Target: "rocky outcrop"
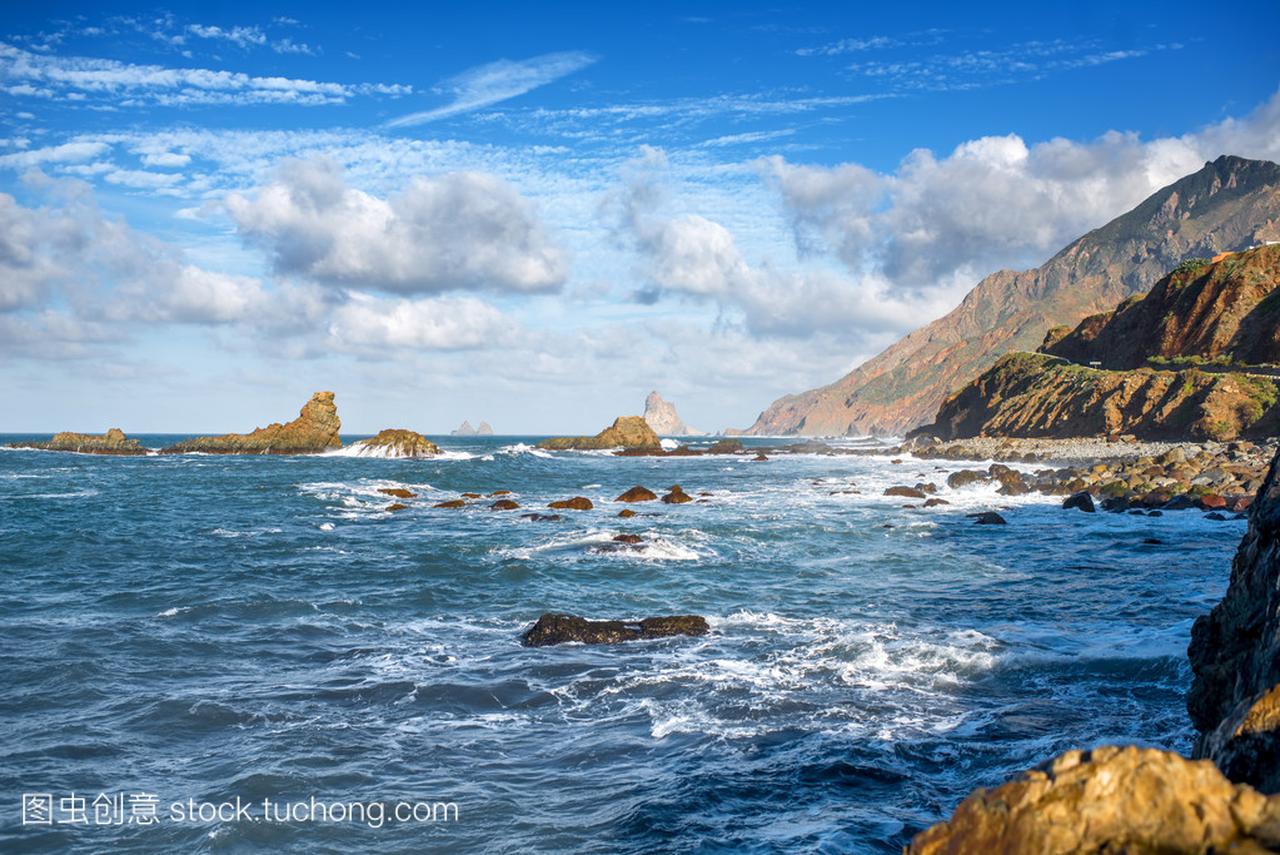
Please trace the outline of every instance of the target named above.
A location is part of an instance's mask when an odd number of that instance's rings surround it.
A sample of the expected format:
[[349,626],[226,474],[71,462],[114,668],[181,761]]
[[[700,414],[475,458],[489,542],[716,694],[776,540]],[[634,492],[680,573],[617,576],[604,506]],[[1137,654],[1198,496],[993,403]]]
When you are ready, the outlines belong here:
[[298,418],[285,424],[274,423],[247,434],[228,434],[220,436],[200,437],[184,441],[163,449],[161,453],[256,454],[301,454],[318,453],[341,447],[339,435],[340,424],[332,391],[316,392],[302,408]]
[[476,436],[492,436],[494,433],[493,429],[488,422],[482,420],[476,430]]
[[918,834],[906,850],[911,855],[960,855],[964,853],[1023,853],[1041,855],[1076,853],[1163,853],[1262,852],[1280,849],[1280,797],[1267,797],[1247,785],[1233,784],[1208,761],[1191,761],[1170,752],[1128,746],[1068,752],[1012,781],[991,790],[977,790],[958,807],[950,819]]
[[7,447],[106,455],[144,455],[149,452],[138,440],[128,438],[120,428],[111,428],[102,435],[95,435],[72,432],[58,432],[48,441],[21,442],[9,443]]
[[529,647],[545,646],[571,642],[587,644],[611,644],[627,641],[662,638],[680,635],[703,636],[710,630],[706,618],[694,615],[681,615],[646,618],[638,622],[610,621],[590,621],[578,616],[546,613],[521,637],[523,645]]
[[643,418],[657,434],[665,436],[685,436],[700,435],[701,432],[687,425],[679,416],[674,405],[664,400],[657,391],[651,391],[646,399]]
[[621,448],[625,450],[644,451],[661,451],[661,446],[659,437],[641,416],[623,416],[617,418],[612,425],[593,437],[564,437],[547,439],[538,443],[538,447],[551,450],[597,450]]
[[640,502],[657,500],[657,495],[650,490],[640,485],[636,485],[618,496],[615,500],[617,502],[635,503]]
[[1126,297],[1143,293],[1183,259],[1239,249],[1280,237],[1280,165],[1224,156],[1156,193],[1129,212],[1072,243],[1038,269],[1021,272],[997,271],[980,282],[951,313],[913,332],[832,385],[777,399],[746,432],[755,435],[900,434],[931,419],[947,396],[1010,352],[1035,350],[1051,327],[1076,324],[1089,315],[1110,310]]
[[487,421],[481,421],[479,427],[473,427],[468,420],[464,420],[464,422],[456,429],[451,432],[451,435],[456,436],[470,437],[479,436],[493,436],[493,430]]
[[414,458],[431,457],[439,454],[440,450],[436,444],[415,432],[403,429],[384,429],[373,437],[355,442],[350,448],[351,452],[359,456],[394,458]]
[[1188,696],[1188,711],[1200,735],[1195,755],[1211,758],[1233,776],[1275,792],[1280,789],[1280,727],[1276,691],[1280,678],[1280,471],[1279,452],[1249,512],[1249,527],[1235,555],[1228,589],[1220,603],[1194,623],[1188,653],[1195,678]]

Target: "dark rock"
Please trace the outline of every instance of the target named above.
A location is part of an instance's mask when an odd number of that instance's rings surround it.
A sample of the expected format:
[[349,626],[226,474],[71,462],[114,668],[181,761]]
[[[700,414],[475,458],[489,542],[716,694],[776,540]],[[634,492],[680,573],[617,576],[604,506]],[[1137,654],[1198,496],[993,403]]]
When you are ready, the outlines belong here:
[[990,511],[969,515],[974,518],[975,524],[986,525],[1006,525],[1007,521],[999,514],[995,512]]
[[1002,464],[997,463],[991,465],[988,470],[990,477],[1002,485],[998,492],[1003,495],[1024,495],[1030,492],[1030,488],[1020,472]]
[[566,500],[559,500],[550,502],[548,507],[554,509],[591,510],[594,506],[589,498],[577,496]]
[[621,518],[627,518],[634,517],[637,515],[636,511],[628,508],[620,511],[617,516]]
[[741,453],[744,449],[744,445],[740,440],[734,439],[719,439],[706,449],[708,454],[734,454]]
[[753,459],[754,462],[763,462],[769,460],[768,456],[763,453],[758,453]]
[[522,637],[522,644],[529,647],[553,645],[569,642],[588,644],[609,644],[627,641],[668,637],[680,635],[701,636],[710,631],[705,617],[690,615],[683,615],[646,618],[638,622],[610,621],[590,621],[581,617],[562,614],[544,614]]
[[392,503],[386,507],[386,511],[390,512],[394,512],[406,509],[408,508],[408,506],[400,503]]
[[1149,517],[1159,517],[1163,516],[1163,512],[1159,510],[1149,510],[1146,515]]
[[552,522],[562,520],[562,516],[557,514],[525,513],[521,515],[521,518],[537,522]]
[[1220,512],[1215,511],[1205,514],[1204,518],[1208,520],[1221,521],[1226,521],[1228,518]]
[[432,506],[435,508],[456,509],[465,507],[466,503],[464,499],[455,499],[441,502]]
[[520,507],[518,503],[512,500],[506,499],[500,499],[490,505],[490,510],[512,510],[517,509]]
[[668,504],[682,504],[692,502],[693,498],[683,491],[679,484],[670,486],[668,493],[662,497],[661,502]]
[[947,500],[939,498],[930,498],[924,502],[923,507],[928,508],[938,506],[947,505],[951,504]]
[[1163,541],[1157,538],[1150,537],[1152,538],[1145,538],[1141,543],[1148,545],[1159,545],[1163,544]]
[[1095,513],[1095,506],[1092,495],[1086,491],[1081,491],[1070,496],[1062,502],[1062,509],[1077,509],[1084,512],[1091,513]]
[[479,493],[471,492],[465,492],[460,495],[466,499],[478,499],[483,497]]
[[1161,507],[1162,510],[1173,511],[1193,509],[1198,507],[1198,501],[1190,496],[1184,494],[1173,497]]
[[413,499],[418,495],[404,488],[379,488],[377,492],[390,496],[403,499]]
[[973,483],[989,480],[989,476],[985,473],[973,470],[962,470],[948,475],[947,484],[951,489],[958,489]]
[[625,502],[632,503],[656,500],[658,498],[656,494],[644,487],[637,485],[623,493],[614,500],[617,502]]
[[888,496],[895,496],[899,497],[925,499],[927,495],[922,491],[913,487],[901,486],[893,486],[885,490],[883,495]]
[[[1121,497],[1113,496],[1103,499],[1101,505],[1102,509],[1109,512],[1120,513],[1129,509],[1131,500],[1127,497]],[[1134,511],[1131,513],[1143,513],[1140,511]]]
[[618,534],[611,539],[615,542],[627,544],[638,544],[643,542],[643,538],[639,535],[633,534]]
[[502,489],[498,490],[494,490],[488,494],[489,497],[494,498],[511,495],[513,491]]

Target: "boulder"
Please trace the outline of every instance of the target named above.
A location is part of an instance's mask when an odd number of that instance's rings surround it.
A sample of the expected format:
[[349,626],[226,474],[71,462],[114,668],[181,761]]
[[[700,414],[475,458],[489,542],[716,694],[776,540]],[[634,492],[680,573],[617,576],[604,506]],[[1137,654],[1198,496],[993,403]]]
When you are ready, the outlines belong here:
[[395,458],[416,458],[431,457],[439,454],[440,450],[437,445],[420,434],[413,431],[402,429],[384,429],[373,437],[355,442],[351,447],[352,452],[360,456]]
[[1062,505],[1062,509],[1076,509],[1088,513],[1094,513],[1096,510],[1092,495],[1087,491],[1080,491],[1063,500]]
[[633,510],[628,508],[620,511],[617,516],[621,518],[629,518],[634,517],[638,514]]
[[692,502],[693,498],[683,491],[682,487],[679,484],[670,486],[668,493],[661,498],[662,502],[668,504],[682,504]]
[[528,647],[544,646],[572,642],[587,644],[610,644],[628,641],[668,637],[680,635],[701,636],[709,632],[709,625],[704,617],[692,615],[682,615],[646,618],[637,622],[613,620],[603,621],[590,621],[578,616],[548,613],[542,615],[534,625],[522,635],[522,644]]
[[616,419],[613,424],[593,437],[565,437],[548,439],[538,443],[538,447],[553,450],[594,450],[620,448],[630,450],[661,452],[661,446],[659,437],[641,416],[624,416]]
[[561,521],[562,516],[557,514],[525,513],[521,515],[521,519],[528,519],[535,522],[542,521],[550,522],[555,521]]
[[594,506],[589,498],[577,496],[569,499],[553,501],[549,503],[548,507],[554,509],[591,510]]
[[922,499],[926,499],[926,495],[923,491],[913,487],[901,486],[892,486],[884,491],[883,495],[888,496]]
[[1199,505],[1202,509],[1209,510],[1227,509],[1228,504],[1227,498],[1214,493],[1207,493],[1200,496],[1199,501]]
[[966,486],[970,484],[989,480],[987,473],[974,470],[962,470],[948,475],[947,482],[948,487],[954,489],[958,489]]
[[434,508],[453,509],[457,509],[465,507],[466,503],[465,499],[455,499],[453,500],[447,500],[433,505]]
[[951,504],[947,500],[935,497],[927,499],[922,507],[928,508],[938,506],[942,506]]
[[1030,488],[1026,483],[1021,473],[1005,465],[997,463],[990,466],[988,472],[991,478],[1001,485],[998,491],[1001,495],[1024,495],[1030,492]]
[[162,450],[161,453],[176,454],[196,452],[211,454],[302,454],[319,453],[342,446],[339,436],[340,425],[333,392],[324,391],[315,393],[302,408],[298,418],[285,424],[274,423],[247,434],[231,434],[201,437],[179,442]]
[[138,440],[128,438],[120,428],[111,428],[101,435],[94,435],[72,432],[57,432],[49,441],[21,442],[9,443],[7,447],[106,455],[146,455],[149,449],[143,448]]
[[387,506],[386,511],[390,512],[394,512],[406,509],[409,507],[405,504],[397,503],[393,503]]
[[466,499],[477,499],[482,498],[481,494],[473,492],[465,492],[460,495]]
[[974,518],[975,524],[984,525],[1006,525],[1007,521],[998,513],[992,511],[988,511],[969,515]]
[[502,489],[491,491],[488,495],[490,498],[494,498],[511,495],[513,491]]
[[617,534],[611,539],[614,542],[632,545],[642,543],[643,539],[639,534]]
[[734,454],[741,453],[744,449],[743,443],[737,439],[719,439],[706,449],[708,454]]
[[1268,798],[1247,785],[1233,784],[1210,763],[1191,761],[1173,753],[1149,748],[1107,746],[1088,751],[1070,751],[992,790],[977,790],[958,806],[950,819],[917,834],[905,851],[911,855],[936,855],[968,853],[1032,853],[1052,855],[1072,853],[1160,853],[1265,852],[1280,847],[1280,797]]
[[753,459],[752,457],[753,462],[764,462],[769,460],[768,456],[762,452],[757,454]]
[[404,488],[379,488],[378,492],[382,494],[401,499],[414,499],[418,495]]
[[657,495],[643,486],[638,485],[626,491],[615,499],[616,502],[625,502],[632,503],[657,500]]
[[521,506],[517,502],[507,499],[499,499],[490,505],[490,510],[512,510],[517,509]]

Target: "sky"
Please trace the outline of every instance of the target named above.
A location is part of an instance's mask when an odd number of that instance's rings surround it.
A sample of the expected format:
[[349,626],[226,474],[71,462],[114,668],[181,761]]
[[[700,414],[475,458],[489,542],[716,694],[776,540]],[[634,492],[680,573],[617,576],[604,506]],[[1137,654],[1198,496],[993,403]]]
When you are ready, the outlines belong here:
[[833,381],[910,330],[946,313],[988,272],[1039,265],[1064,245],[1222,153],[1280,160],[1280,68],[1271,3],[1235,3],[1228,17],[1203,4],[952,4],[436,4],[206,3],[187,5],[6,3],[0,22],[0,431],[223,432],[291,418],[313,390],[335,390],[345,433],[401,426],[432,434],[486,419],[499,434],[593,433],[621,414],[638,414],[651,388],[676,404],[686,422],[706,430],[746,426],[775,398]]

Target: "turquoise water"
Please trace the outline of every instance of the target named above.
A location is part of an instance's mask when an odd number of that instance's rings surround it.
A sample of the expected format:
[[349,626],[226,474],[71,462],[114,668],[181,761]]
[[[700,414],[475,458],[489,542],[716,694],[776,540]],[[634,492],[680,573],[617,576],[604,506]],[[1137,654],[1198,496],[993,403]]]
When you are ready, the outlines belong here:
[[[27,451],[0,452],[0,789],[3,851],[565,852],[896,851],[915,832],[944,815],[965,795],[1068,748],[1124,740],[1187,749],[1185,646],[1192,620],[1220,598],[1244,522],[1210,522],[1194,511],[1153,518],[1065,512],[1044,498],[1006,499],[979,487],[938,493],[953,504],[922,511],[879,495],[888,484],[937,481],[962,464],[866,457],[776,456],[765,464],[720,457],[651,459],[533,451],[531,438],[440,439],[448,459],[405,461],[343,457],[97,457]],[[176,821],[170,804],[236,798],[252,802],[453,802],[457,817],[430,822]],[[548,609],[600,618],[695,612],[709,617],[711,635],[607,647],[522,648],[519,633]],[[156,824],[22,826],[20,794],[154,794],[160,804]],[[676,482],[706,503],[636,506],[659,515],[620,520],[610,499],[636,483],[660,489]],[[435,510],[429,505],[463,491],[512,490],[523,511]],[[530,522],[518,514],[576,494],[594,499],[596,511],[564,513],[562,522]],[[391,515],[378,486],[418,491],[411,508]],[[1009,526],[973,526],[966,511],[1000,508]],[[611,550],[611,536],[626,531],[647,538],[640,550]]]

